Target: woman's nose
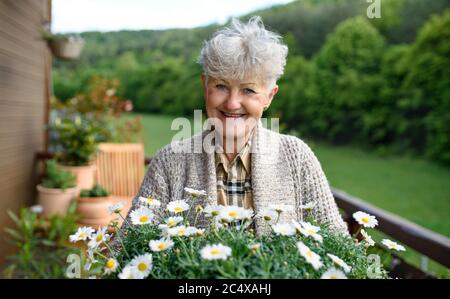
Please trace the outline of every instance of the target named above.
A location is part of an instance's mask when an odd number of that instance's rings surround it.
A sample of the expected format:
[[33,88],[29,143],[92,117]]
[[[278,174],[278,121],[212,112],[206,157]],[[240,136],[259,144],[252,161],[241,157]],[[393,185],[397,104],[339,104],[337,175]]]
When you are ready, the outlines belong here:
[[241,106],[239,95],[237,92],[231,92],[228,97],[225,103],[225,109],[226,109],[230,112],[232,112],[239,109]]

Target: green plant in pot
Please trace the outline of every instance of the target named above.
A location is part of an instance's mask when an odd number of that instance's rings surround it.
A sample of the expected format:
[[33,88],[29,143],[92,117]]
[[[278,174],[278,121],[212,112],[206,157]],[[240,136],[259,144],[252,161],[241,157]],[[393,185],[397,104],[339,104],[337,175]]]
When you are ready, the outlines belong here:
[[61,215],[65,215],[72,200],[76,198],[79,191],[76,185],[76,177],[71,173],[65,170],[57,164],[56,160],[52,159],[46,161],[46,172],[41,184],[37,185],[38,195],[38,202],[43,208],[43,215],[52,215],[56,214]]
[[88,225],[96,228],[99,226],[106,226],[112,220],[112,216],[108,213],[108,208],[112,203],[112,199],[109,192],[103,187],[97,184],[93,188],[89,189],[83,189],[77,199],[77,211],[79,215],[79,224]]
[[56,154],[57,159],[63,168],[73,173],[77,178],[77,185],[80,189],[89,189],[93,187],[95,182],[95,173],[96,169],[94,161],[95,155],[97,153],[98,143],[97,139],[99,130],[100,129],[91,122],[78,116],[73,119],[68,117],[61,119],[57,118],[54,123],[50,128],[57,135],[57,142],[60,149]]

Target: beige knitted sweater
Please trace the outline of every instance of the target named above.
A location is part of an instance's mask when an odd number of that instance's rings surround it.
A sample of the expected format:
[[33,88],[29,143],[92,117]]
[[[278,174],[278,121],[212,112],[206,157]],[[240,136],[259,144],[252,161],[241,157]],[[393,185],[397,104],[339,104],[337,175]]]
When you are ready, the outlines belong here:
[[[284,204],[289,210],[281,214],[279,222],[288,222],[292,219],[301,220],[310,215],[320,223],[328,224],[334,231],[347,233],[347,227],[338,210],[325,175],[318,160],[306,143],[296,137],[280,134],[264,128],[260,122],[257,126],[252,137],[252,185],[255,214],[272,204]],[[208,138],[204,138],[212,131],[206,130],[189,139],[173,142],[159,151],[152,160],[130,211],[140,205],[138,196],[152,197],[166,203],[170,201],[189,198],[183,188],[187,187],[207,191],[207,196],[197,200],[199,205],[217,204],[216,195],[216,176],[214,146],[210,143],[199,150],[198,145]],[[261,219],[255,217],[255,227],[258,234],[266,233],[271,228]],[[316,204],[312,211],[308,212],[299,207],[315,200]],[[202,218],[197,221],[197,226],[201,227],[206,225],[207,218]],[[180,149],[185,152],[180,153]]]

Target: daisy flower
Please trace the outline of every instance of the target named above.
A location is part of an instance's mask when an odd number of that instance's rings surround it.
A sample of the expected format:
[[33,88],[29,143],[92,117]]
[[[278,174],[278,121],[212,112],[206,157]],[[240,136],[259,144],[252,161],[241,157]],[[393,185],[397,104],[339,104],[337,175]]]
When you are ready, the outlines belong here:
[[311,264],[315,270],[318,270],[322,265],[321,259],[319,255],[310,250],[303,242],[299,241],[296,245],[301,255],[305,258],[307,262]]
[[122,210],[124,207],[124,202],[122,201],[115,204],[108,206],[108,211],[110,215],[115,214],[119,214]]
[[185,187],[184,190],[193,197],[205,196],[207,195],[206,191],[202,190],[196,190],[191,188]]
[[261,245],[261,243],[256,243],[248,245],[248,248],[253,252],[255,252],[260,249]]
[[104,273],[105,275],[110,274],[116,272],[117,268],[118,268],[118,264],[117,260],[113,258],[109,258],[106,262],[104,268]]
[[332,267],[322,274],[321,279],[347,279],[347,278],[343,272],[333,267]]
[[152,251],[157,252],[164,251],[173,247],[174,243],[171,239],[165,238],[164,239],[156,240],[152,240],[149,242],[149,246]]
[[315,226],[307,222],[303,222],[299,223],[297,221],[293,220],[292,220],[294,227],[302,234],[307,237],[311,237],[322,244],[323,240],[322,236],[318,234],[318,230],[319,232],[321,227]]
[[285,212],[292,209],[293,208],[289,206],[284,204],[273,204],[269,206],[269,208],[275,211],[279,214],[283,212]]
[[167,227],[173,227],[177,225],[178,224],[183,221],[183,217],[179,216],[173,216],[175,217],[170,217],[165,220],[165,225],[167,225]]
[[140,196],[139,199],[139,201],[147,206],[152,208],[152,207],[156,208],[160,206],[161,206],[161,202],[158,200],[151,197],[144,197]]
[[149,224],[153,219],[155,215],[154,214],[150,208],[143,206],[141,206],[130,213],[131,220],[134,225],[138,225]]
[[230,256],[232,251],[230,247],[226,246],[223,245],[219,243],[219,244],[208,245],[204,247],[200,250],[200,254],[203,259],[210,260],[216,260],[220,259],[225,260]]
[[278,223],[280,224],[276,224],[272,225],[273,230],[277,235],[290,236],[294,235],[295,233],[295,228],[291,225],[288,223]]
[[395,242],[388,239],[383,239],[382,242],[382,244],[386,246],[389,250],[390,249],[398,251],[405,251],[405,247]]
[[371,236],[363,229],[360,230],[362,231],[360,231],[363,236],[364,240],[368,246],[374,246],[375,244],[375,243]]
[[132,268],[133,275],[134,275],[138,276],[136,278],[142,279],[147,277],[149,275],[152,268],[152,254],[146,253],[145,254],[137,256],[130,262],[130,264]]
[[69,237],[71,242],[76,242],[82,240],[84,241],[88,239],[92,234],[95,230],[91,227],[80,227],[82,228],[78,228],[77,232]]
[[232,205],[233,206],[225,206],[221,209],[219,213],[219,217],[222,221],[227,222],[231,222],[244,219],[251,219],[252,214],[253,216],[253,211],[244,209],[244,208]]
[[204,209],[205,216],[208,217],[213,217],[218,216],[221,210],[224,206],[220,205],[207,205]]
[[379,224],[378,223],[377,219],[373,216],[364,212],[360,211],[353,213],[353,217],[357,222],[365,227],[372,228]]
[[205,229],[197,229],[196,234],[197,236],[201,236],[204,235],[205,231]]
[[179,226],[177,226],[172,228],[168,228],[167,231],[168,235],[171,236],[180,236],[178,237],[185,236],[190,236],[197,233],[197,228],[190,226],[187,227],[183,225]]
[[298,206],[300,207],[298,208],[303,209],[310,211],[313,210],[316,205],[317,202],[315,201],[311,201],[303,205]]
[[274,209],[268,208],[266,208],[259,213],[258,212],[258,216],[265,220],[269,222],[269,221],[276,220],[278,216],[278,214]]
[[128,265],[123,268],[121,273],[118,276],[119,279],[137,279],[138,277],[138,275],[131,265]]
[[168,203],[167,206],[168,211],[175,214],[178,213],[183,212],[189,209],[189,205],[183,200],[176,200]]
[[108,234],[107,233],[107,227],[102,227],[104,228],[99,228],[95,233],[90,236],[90,240],[91,239],[88,244],[89,247],[94,248],[98,246],[103,242],[103,243],[108,241],[110,239],[110,235]]
[[351,266],[350,266],[347,264],[340,258],[332,254],[327,253],[328,257],[333,261],[333,263],[341,267],[347,273],[351,271]]

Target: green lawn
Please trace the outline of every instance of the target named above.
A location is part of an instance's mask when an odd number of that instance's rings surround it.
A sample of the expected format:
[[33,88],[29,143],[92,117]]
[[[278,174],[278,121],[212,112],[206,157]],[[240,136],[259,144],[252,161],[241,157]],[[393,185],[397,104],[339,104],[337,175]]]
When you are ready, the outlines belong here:
[[[369,202],[379,207],[439,233],[450,236],[450,217],[448,217],[450,210],[450,169],[439,166],[421,159],[402,157],[384,157],[347,146],[338,147],[306,141],[311,147],[321,163],[325,173],[332,186]],[[146,155],[153,156],[159,148],[169,143],[177,132],[170,129],[173,117],[157,115],[141,115],[143,120]],[[415,265],[420,264],[420,255],[410,251],[402,256]],[[430,262],[430,268],[446,276],[450,275],[448,269],[442,268]]]

